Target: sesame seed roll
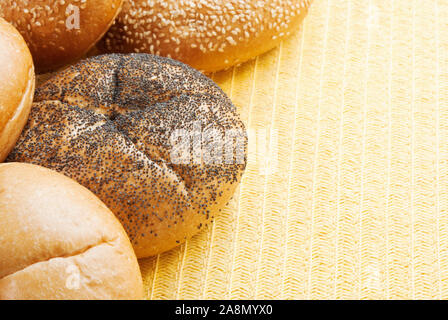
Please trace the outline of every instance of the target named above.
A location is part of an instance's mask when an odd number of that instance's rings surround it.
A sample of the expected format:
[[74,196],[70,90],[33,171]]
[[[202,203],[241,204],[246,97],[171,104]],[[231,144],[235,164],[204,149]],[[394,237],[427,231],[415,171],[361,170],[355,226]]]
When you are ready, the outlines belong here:
[[211,72],[227,68],[246,61],[277,46],[281,40],[297,29],[299,24],[305,16],[312,0],[126,0],[122,10],[113,25],[99,45],[106,52],[144,52],[173,58],[205,72]]
[[41,72],[50,71],[81,58],[89,49],[95,45],[109,28],[121,8],[123,0],[2,0],[0,6],[0,16],[15,26],[23,36],[31,51],[37,71]]

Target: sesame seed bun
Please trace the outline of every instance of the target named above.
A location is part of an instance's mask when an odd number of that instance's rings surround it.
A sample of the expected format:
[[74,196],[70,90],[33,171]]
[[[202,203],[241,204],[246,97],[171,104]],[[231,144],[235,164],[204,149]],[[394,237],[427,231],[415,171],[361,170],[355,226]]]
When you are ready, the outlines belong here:
[[[246,164],[247,138],[245,129],[235,108],[219,87],[201,73],[177,61],[147,54],[112,54],[87,59],[55,75],[37,89],[29,121],[17,145],[6,160],[38,164],[63,173],[91,190],[114,212],[124,226],[139,258],[154,255],[170,249],[195,234],[218,213],[231,197],[240,180]],[[233,136],[228,144],[220,144],[218,139]],[[185,147],[177,138],[185,138]],[[219,153],[228,155],[224,160]]]
[[124,3],[123,8],[113,25],[99,45],[106,52],[143,52],[165,56],[181,61],[193,67],[206,72],[218,71],[246,61],[277,46],[281,40],[295,30],[303,19],[312,0],[189,0],[185,1],[173,0],[129,0]]
[[52,70],[81,58],[106,32],[119,12],[123,0],[3,0],[0,9],[0,16],[14,25],[23,36],[31,51],[37,71],[43,72]]
[[0,162],[4,161],[16,142],[27,120],[29,114],[34,93],[35,77],[33,63],[28,47],[19,32],[10,24],[0,18],[0,122]]
[[0,165],[0,299],[141,299],[143,295],[142,280],[137,260],[124,230],[112,213],[97,197],[74,181],[54,171],[30,164],[8,163]]

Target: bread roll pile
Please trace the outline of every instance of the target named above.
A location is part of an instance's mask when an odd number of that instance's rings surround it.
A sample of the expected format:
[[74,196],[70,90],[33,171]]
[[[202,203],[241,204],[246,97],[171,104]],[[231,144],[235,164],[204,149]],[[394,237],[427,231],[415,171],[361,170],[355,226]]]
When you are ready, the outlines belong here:
[[[0,6],[0,175],[0,299],[141,299],[143,294],[142,281],[137,259],[162,253],[187,240],[213,220],[231,198],[241,179],[247,163],[248,140],[245,127],[234,105],[219,87],[202,73],[214,72],[241,63],[274,47],[294,30],[305,16],[311,0],[88,0],[3,0]],[[35,66],[38,72],[53,71],[52,75],[35,90]],[[79,62],[80,57],[91,57]]]

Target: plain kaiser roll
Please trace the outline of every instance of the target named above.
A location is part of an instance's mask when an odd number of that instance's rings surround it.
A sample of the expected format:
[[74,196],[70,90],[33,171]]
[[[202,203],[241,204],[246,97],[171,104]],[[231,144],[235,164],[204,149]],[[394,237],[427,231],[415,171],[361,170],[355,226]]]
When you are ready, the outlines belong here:
[[28,123],[7,161],[33,163],[53,169],[74,179],[97,195],[118,217],[128,234],[139,258],[154,255],[173,248],[198,232],[223,208],[231,197],[242,176],[246,164],[247,136],[244,125],[231,101],[215,83],[198,71],[178,61],[148,54],[111,54],[87,59],[55,75],[38,87]]
[[35,76],[32,58],[29,50],[24,40],[18,31],[11,25],[4,20],[0,18],[0,162],[4,161],[6,157],[16,142],[27,120],[30,110],[34,93],[35,81]]
[[23,36],[30,49],[38,72],[50,71],[81,58],[105,34],[120,10],[123,0],[0,0],[0,16],[14,25]]
[[128,0],[123,3],[123,8],[113,25],[104,38],[100,43],[100,47],[107,52],[144,52],[173,58],[205,72],[211,72],[227,68],[246,61],[275,47],[287,36],[296,29],[305,16],[312,0]]
[[143,285],[138,263],[128,238],[121,225],[108,208],[92,193],[71,179],[51,170],[30,164],[8,163],[0,165],[0,300],[11,299],[141,299],[143,295]]

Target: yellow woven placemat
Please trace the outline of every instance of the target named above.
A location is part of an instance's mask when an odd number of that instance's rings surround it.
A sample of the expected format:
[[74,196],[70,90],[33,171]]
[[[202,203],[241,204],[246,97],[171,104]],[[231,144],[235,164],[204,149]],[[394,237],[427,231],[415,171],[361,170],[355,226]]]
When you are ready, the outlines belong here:
[[230,204],[209,228],[178,248],[153,258],[140,260],[149,299],[255,299],[392,298],[448,298],[448,2],[444,0],[351,0],[315,0],[301,29],[278,48],[235,69],[215,74],[213,78],[233,100],[249,129],[250,149],[247,170],[240,187]]

